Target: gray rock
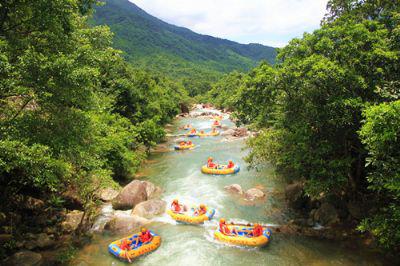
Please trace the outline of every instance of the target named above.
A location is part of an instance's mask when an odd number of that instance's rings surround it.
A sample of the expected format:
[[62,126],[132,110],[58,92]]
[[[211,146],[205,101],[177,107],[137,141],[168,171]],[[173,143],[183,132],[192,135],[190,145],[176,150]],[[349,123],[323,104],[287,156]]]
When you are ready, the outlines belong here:
[[147,185],[143,183],[139,180],[135,180],[126,185],[118,195],[112,202],[113,207],[114,209],[118,209],[125,210],[133,208],[135,205],[146,200],[147,200],[147,190],[146,192]]
[[104,229],[115,233],[128,233],[138,229],[142,226],[150,222],[146,219],[142,217],[140,217],[136,215],[132,215],[130,216],[118,216],[113,218],[109,221],[105,225]]
[[224,189],[231,193],[239,194],[243,194],[243,192],[242,187],[238,184],[231,184],[233,185],[225,186]]
[[220,134],[223,136],[232,135],[234,134],[234,129],[229,129],[224,131]]
[[259,189],[255,188],[251,188],[245,192],[245,198],[248,200],[252,201],[263,198],[265,196],[264,192]]
[[63,232],[71,232],[75,231],[78,227],[81,221],[83,216],[83,212],[78,210],[74,210],[66,214],[66,218],[65,221],[63,221],[61,225]]
[[166,202],[162,200],[156,199],[153,199],[140,203],[136,205],[132,212],[133,215],[135,215],[147,218],[151,218],[157,215],[159,215],[165,212],[166,206]]
[[162,190],[161,188],[156,186],[152,183],[147,181],[140,181],[144,184],[147,196],[147,199],[152,199],[159,196],[162,192]]
[[118,196],[119,192],[111,188],[103,188],[102,190],[101,188],[97,194],[100,200],[104,201],[105,202],[111,201]]
[[39,248],[48,248],[54,245],[55,243],[55,241],[54,240],[50,238],[50,236],[44,233],[41,233],[37,235],[36,243]]
[[19,251],[4,261],[4,265],[8,265],[13,266],[17,265],[20,266],[34,266],[41,265],[42,263],[42,256],[41,254],[30,251]]
[[300,209],[306,206],[309,201],[309,198],[305,195],[304,190],[304,186],[303,184],[299,182],[294,182],[296,183],[289,184],[285,189],[285,196],[288,203],[288,204],[291,208]]
[[149,199],[157,197],[162,191],[161,189],[150,182],[146,181],[134,180],[122,189],[122,190],[118,195],[112,202],[113,208],[119,210],[126,210],[134,208],[138,204]]
[[237,137],[244,137],[248,135],[248,132],[246,128],[236,128],[233,133],[232,136]]
[[319,208],[314,212],[313,217],[314,222],[318,223],[322,225],[330,225],[335,223],[339,221],[337,210],[335,208],[332,204],[325,202],[321,204],[320,208]]

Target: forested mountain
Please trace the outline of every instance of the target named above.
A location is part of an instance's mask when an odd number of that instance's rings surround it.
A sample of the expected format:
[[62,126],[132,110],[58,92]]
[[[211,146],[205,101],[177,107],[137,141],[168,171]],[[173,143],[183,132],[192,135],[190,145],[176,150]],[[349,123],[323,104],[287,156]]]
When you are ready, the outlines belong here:
[[274,48],[256,44],[241,44],[227,40],[199,34],[185,28],[169,24],[150,15],[128,0],[106,0],[104,5],[97,8],[94,17],[94,24],[101,25],[107,24],[114,34],[114,47],[123,50],[128,61],[136,65],[156,72],[160,72],[176,79],[182,80],[192,94],[207,89],[209,82],[217,79],[221,74],[236,70],[245,71],[257,65],[260,61],[265,60],[271,63],[275,60],[276,52]]

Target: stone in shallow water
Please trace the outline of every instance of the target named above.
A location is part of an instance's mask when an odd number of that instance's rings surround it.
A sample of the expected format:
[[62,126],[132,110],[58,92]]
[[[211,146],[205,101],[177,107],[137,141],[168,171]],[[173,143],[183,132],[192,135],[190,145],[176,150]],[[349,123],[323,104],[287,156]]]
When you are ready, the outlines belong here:
[[151,218],[157,215],[159,215],[165,212],[166,206],[166,202],[162,200],[156,199],[152,199],[147,201],[139,203],[140,204],[136,205],[132,212],[133,215],[136,215],[147,218]]
[[150,222],[150,221],[142,217],[140,217],[136,215],[131,215],[133,216],[117,216],[108,221],[105,226],[104,229],[115,233],[129,233]]
[[252,201],[263,198],[265,196],[264,192],[259,189],[255,188],[251,188],[245,192],[245,198],[248,200]]
[[131,209],[135,206],[141,202],[145,201],[148,199],[153,198],[160,194],[161,194],[162,190],[150,182],[137,180],[135,180],[126,185],[118,195],[112,202],[113,208],[120,210],[126,210]]
[[238,184],[231,184],[233,185],[226,186],[223,188],[229,192],[239,194],[243,194],[243,192],[242,187]]

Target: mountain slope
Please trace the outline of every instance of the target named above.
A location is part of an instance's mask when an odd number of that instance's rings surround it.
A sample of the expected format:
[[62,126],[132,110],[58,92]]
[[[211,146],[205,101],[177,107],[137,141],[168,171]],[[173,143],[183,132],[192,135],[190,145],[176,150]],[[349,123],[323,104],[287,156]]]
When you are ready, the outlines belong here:
[[115,34],[114,41],[115,47],[124,51],[127,59],[136,66],[143,67],[154,72],[160,72],[172,78],[182,80],[193,94],[203,91],[207,88],[209,82],[216,80],[221,74],[236,70],[245,71],[257,65],[259,61],[266,60],[273,64],[276,54],[275,48],[254,44],[246,45],[205,35],[198,34],[188,29],[169,24],[150,15],[128,0],[106,0],[106,5],[97,8],[94,17],[94,24],[101,25],[107,24]]

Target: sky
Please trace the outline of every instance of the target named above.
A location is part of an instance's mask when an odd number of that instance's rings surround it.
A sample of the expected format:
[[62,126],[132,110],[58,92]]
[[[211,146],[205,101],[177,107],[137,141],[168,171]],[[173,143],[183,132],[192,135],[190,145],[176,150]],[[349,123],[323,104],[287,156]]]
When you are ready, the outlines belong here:
[[328,0],[129,0],[137,5],[148,13],[171,24],[188,28],[195,32],[232,40],[241,43],[260,43],[266,45],[277,47],[283,47],[293,38],[302,36],[304,32],[311,32],[315,29],[319,28],[319,24],[325,13],[326,4]]

